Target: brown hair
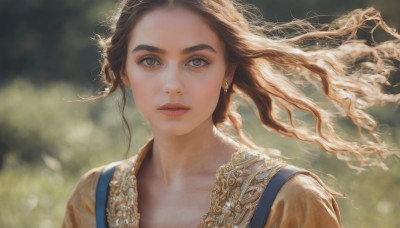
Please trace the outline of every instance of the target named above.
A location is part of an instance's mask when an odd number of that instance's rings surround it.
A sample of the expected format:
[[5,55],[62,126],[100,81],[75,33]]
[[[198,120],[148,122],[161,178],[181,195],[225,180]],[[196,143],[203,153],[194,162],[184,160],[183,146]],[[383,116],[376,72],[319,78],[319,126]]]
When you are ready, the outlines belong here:
[[[130,137],[130,129],[123,112],[126,102],[124,85],[120,73],[124,66],[129,35],[139,17],[155,7],[165,7],[175,4],[182,5],[203,16],[224,42],[228,66],[236,66],[232,84],[226,95],[221,91],[218,104],[213,114],[213,121],[216,126],[229,120],[237,133],[239,140],[252,147],[256,147],[243,133],[240,115],[230,108],[233,94],[244,97],[254,102],[259,118],[263,125],[283,135],[318,144],[328,151],[334,153],[353,167],[354,158],[358,163],[357,168],[370,165],[384,166],[381,160],[391,153],[380,140],[376,130],[377,124],[373,117],[367,113],[366,109],[373,105],[391,102],[399,103],[400,95],[385,94],[381,88],[387,84],[391,72],[397,70],[393,62],[400,61],[400,35],[385,24],[379,12],[372,8],[355,10],[326,25],[314,25],[305,20],[297,20],[284,24],[266,23],[254,7],[232,0],[124,0],[113,21],[111,37],[103,39],[99,36],[100,44],[103,49],[102,81],[106,89],[93,98],[107,97],[119,88],[123,91],[122,103],[120,107],[122,116]],[[363,136],[364,141],[350,142],[343,139],[336,134],[333,124],[335,110],[350,118]],[[369,28],[372,33],[378,26],[390,35],[391,39],[381,43],[360,41],[357,37],[357,30]],[[300,89],[307,85],[313,85],[323,93],[336,109],[323,108]],[[296,110],[302,110],[312,115],[314,119],[315,131],[308,130],[295,116]],[[286,118],[278,113],[282,110],[286,112]],[[289,29],[296,32],[288,34]]]

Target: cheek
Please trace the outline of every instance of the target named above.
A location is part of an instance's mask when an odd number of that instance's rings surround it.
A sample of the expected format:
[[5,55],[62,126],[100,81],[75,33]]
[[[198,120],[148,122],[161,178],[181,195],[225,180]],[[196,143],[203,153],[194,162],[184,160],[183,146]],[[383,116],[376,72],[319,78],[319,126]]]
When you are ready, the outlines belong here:
[[213,80],[215,81],[203,84],[205,86],[198,86],[198,84],[195,88],[196,91],[191,94],[196,94],[197,99],[201,101],[201,103],[200,101],[202,107],[211,110],[209,111],[214,111],[219,99],[221,88],[221,83],[217,81]]
[[154,97],[154,93],[152,96],[151,92],[152,90],[147,85],[146,87],[146,83],[141,83],[137,81],[133,81],[131,78],[130,88],[131,87],[132,94],[134,103],[139,112],[143,114],[146,113],[146,107],[148,110],[150,99],[148,98],[153,97]]
[[133,98],[136,104],[138,105],[146,99],[146,96],[148,98],[152,90],[151,87],[152,83],[149,83],[149,79],[148,75],[147,75],[136,67],[132,66],[132,64],[126,68],[128,77],[129,79],[129,85],[131,89]]
[[225,76],[225,69],[223,66],[223,64],[219,64],[217,68],[212,70],[209,75],[210,75],[207,80],[203,85],[202,88],[199,88],[200,90],[203,95],[209,97],[210,100],[214,100],[218,101],[223,84],[225,79],[224,74]]
[[143,100],[148,94],[149,93],[149,89],[145,87],[142,83],[142,85],[138,84],[140,85],[132,85],[132,93],[135,99],[139,100]]

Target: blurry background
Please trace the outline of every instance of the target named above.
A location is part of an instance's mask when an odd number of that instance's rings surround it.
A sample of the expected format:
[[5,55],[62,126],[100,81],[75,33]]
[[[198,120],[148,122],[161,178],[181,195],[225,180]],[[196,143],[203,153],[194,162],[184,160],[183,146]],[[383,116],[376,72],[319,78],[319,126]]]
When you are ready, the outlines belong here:
[[[96,43],[92,38],[97,33],[104,34],[107,30],[105,22],[110,12],[116,5],[116,0],[0,0],[0,187],[0,227],[59,227],[65,210],[66,201],[80,176],[89,169],[124,157],[127,144],[117,106],[118,95],[92,103],[69,103],[81,96],[93,95],[99,87],[97,76],[100,69],[98,61],[100,57]],[[374,169],[358,174],[333,156],[321,151],[318,147],[278,136],[261,129],[250,111],[242,110],[246,128],[256,142],[263,146],[277,148],[295,164],[315,170],[330,186],[346,195],[348,199],[339,199],[345,227],[400,227],[398,215],[400,208],[400,162],[394,158],[388,161],[389,171]],[[249,1],[260,7],[266,19],[276,22],[288,21],[294,18],[305,18],[316,13],[320,15],[337,15],[356,8],[374,6],[379,9],[390,26],[400,28],[400,1],[396,0],[255,0]],[[380,129],[384,131],[387,143],[399,147],[400,131],[400,112],[397,107],[389,106],[370,110],[381,123]],[[132,124],[134,143],[129,156],[148,139],[149,131],[130,103],[128,113]]]

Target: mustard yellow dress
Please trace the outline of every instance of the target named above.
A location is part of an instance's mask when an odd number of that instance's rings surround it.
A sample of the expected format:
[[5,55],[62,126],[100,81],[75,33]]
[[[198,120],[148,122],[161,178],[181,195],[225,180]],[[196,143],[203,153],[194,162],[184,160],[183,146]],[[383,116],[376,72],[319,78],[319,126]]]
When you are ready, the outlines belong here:
[[[242,146],[232,156],[230,161],[220,167],[216,174],[215,185],[211,195],[211,200],[209,210],[199,222],[198,227],[247,227],[255,211],[256,206],[266,186],[273,175],[286,164],[281,161]],[[281,189],[272,206],[265,228],[289,228],[302,227],[306,228],[319,227],[328,228],[341,227],[340,213],[336,202],[328,190],[318,177],[308,171],[304,171],[290,179]],[[139,227],[140,212],[138,210],[138,196],[136,175],[147,153],[152,150],[152,144],[150,143],[139,151],[137,155],[123,162],[117,167],[110,184],[107,207],[107,219],[110,227],[127,228],[134,228]],[[107,166],[103,166],[90,171],[83,176],[76,187],[68,203],[62,227],[66,228],[91,227],[96,227],[95,214],[95,195],[97,183],[102,170]]]

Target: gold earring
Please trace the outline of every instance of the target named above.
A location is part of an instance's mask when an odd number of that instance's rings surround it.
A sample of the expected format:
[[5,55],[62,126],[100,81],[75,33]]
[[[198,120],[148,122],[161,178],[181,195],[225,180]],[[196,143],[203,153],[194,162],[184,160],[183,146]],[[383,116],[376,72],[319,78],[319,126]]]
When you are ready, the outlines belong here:
[[229,87],[229,86],[228,82],[225,82],[225,84],[223,88],[224,92],[224,94],[227,94]]

